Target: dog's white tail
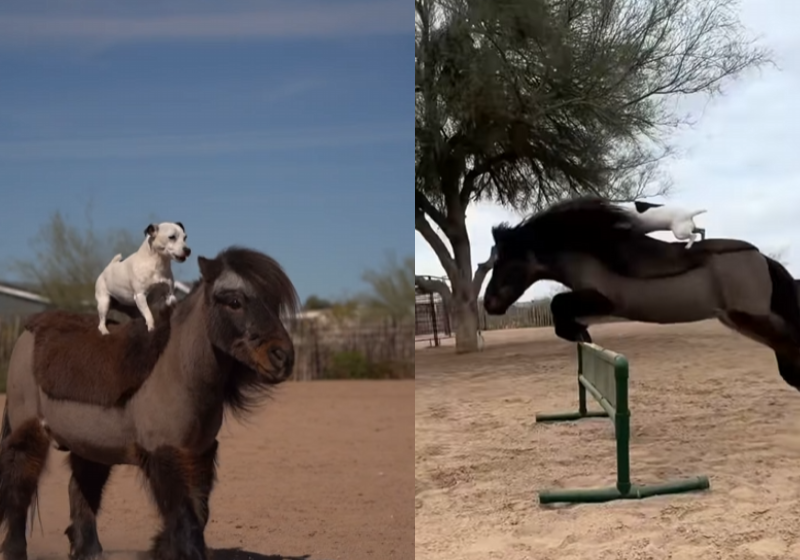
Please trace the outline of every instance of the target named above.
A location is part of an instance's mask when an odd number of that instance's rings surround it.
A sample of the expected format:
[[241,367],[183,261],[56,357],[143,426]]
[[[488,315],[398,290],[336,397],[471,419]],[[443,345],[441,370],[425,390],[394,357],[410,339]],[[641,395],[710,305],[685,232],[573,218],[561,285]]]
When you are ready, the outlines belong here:
[[689,215],[690,218],[694,218],[696,216],[707,212],[707,210],[705,209],[700,209],[702,210],[698,210],[691,213]]
[[114,256],[109,263],[110,264],[121,261],[122,259],[122,254],[118,254]]

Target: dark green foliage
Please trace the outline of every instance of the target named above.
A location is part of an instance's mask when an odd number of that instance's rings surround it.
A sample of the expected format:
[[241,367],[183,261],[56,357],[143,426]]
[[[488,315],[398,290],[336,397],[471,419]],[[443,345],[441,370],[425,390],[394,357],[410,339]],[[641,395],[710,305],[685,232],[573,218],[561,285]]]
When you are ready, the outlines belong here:
[[390,362],[386,361],[372,362],[360,351],[339,351],[331,356],[330,363],[325,373],[324,379],[405,379],[414,377],[414,364],[403,362]]

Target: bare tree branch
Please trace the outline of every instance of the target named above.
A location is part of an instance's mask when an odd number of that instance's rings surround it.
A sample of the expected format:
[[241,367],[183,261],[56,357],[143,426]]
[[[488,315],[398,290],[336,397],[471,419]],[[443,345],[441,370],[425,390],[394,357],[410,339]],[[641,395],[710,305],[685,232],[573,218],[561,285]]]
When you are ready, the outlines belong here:
[[430,200],[421,192],[415,189],[415,201],[416,209],[422,212],[433,220],[434,222],[442,231],[447,232],[449,226],[446,216],[430,202]]
[[473,280],[473,292],[478,295],[487,275],[492,270],[497,258],[497,253],[496,249],[493,245],[489,258],[478,265]]
[[446,306],[449,306],[452,298],[452,292],[449,286],[444,281],[429,279],[422,276],[415,276],[415,283],[424,293],[435,293],[441,296]]
[[449,278],[453,278],[458,276],[458,269],[455,262],[443,240],[434,230],[424,215],[418,213],[415,219],[415,230],[419,232],[426,241],[429,244],[439,260]]

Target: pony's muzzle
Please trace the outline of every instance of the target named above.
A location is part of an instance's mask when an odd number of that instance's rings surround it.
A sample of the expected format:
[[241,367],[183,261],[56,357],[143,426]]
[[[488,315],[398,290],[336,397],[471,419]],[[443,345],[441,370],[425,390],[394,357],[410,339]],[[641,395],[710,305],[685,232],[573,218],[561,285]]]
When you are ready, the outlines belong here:
[[483,304],[485,309],[488,314],[493,315],[499,315],[504,314],[508,307],[500,297],[496,296],[485,296]]
[[258,347],[253,350],[253,357],[258,365],[259,369],[265,374],[277,381],[283,381],[289,378],[293,372],[294,358],[294,351],[291,344],[271,343],[261,343]]
[[268,352],[269,359],[271,363],[275,369],[284,369],[286,365],[290,360],[289,353],[281,348],[277,347],[272,347]]

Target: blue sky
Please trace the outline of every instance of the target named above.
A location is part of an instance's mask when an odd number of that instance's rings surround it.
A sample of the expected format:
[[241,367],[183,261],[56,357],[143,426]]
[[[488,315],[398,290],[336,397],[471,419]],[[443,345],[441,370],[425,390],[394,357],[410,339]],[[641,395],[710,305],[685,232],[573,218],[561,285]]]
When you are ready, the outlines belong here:
[[[746,73],[726,88],[725,95],[709,103],[699,99],[682,100],[679,108],[688,110],[698,122],[695,126],[676,131],[673,141],[680,154],[663,167],[673,181],[673,190],[667,198],[649,199],[695,209],[705,208],[708,212],[696,218],[697,226],[706,228],[708,236],[745,239],[769,253],[779,252],[796,278],[800,277],[800,116],[797,93],[800,89],[800,36],[792,14],[800,15],[797,0],[741,0],[741,20],[758,42],[773,51],[777,66]],[[475,266],[488,257],[492,245],[491,226],[503,221],[518,222],[522,217],[511,210],[490,204],[482,204],[467,209],[467,224],[473,248],[472,255]],[[443,269],[425,241],[415,233],[416,274],[443,275]],[[545,295],[553,289],[553,282],[539,282],[522,297],[522,301]],[[653,237],[674,240],[670,233],[657,233]]]
[[80,0],[75,2],[4,0],[0,5],[0,219],[7,240],[0,245],[0,278],[10,277],[2,264],[30,253],[28,241],[53,211],[62,210],[75,224],[83,221],[87,203],[91,201],[96,229],[125,228],[141,233],[150,219],[184,222],[194,254],[186,264],[173,266],[178,278],[197,278],[196,255],[212,256],[227,245],[241,244],[267,252],[284,264],[303,298],[312,293],[333,297],[360,291],[362,269],[380,264],[388,250],[402,257],[412,251],[401,203],[412,181],[411,136],[405,136],[410,117],[411,49],[411,29],[402,0],[251,1],[163,0]]

